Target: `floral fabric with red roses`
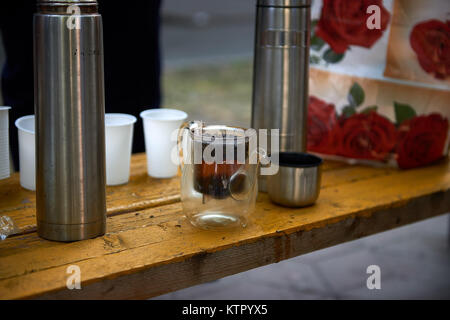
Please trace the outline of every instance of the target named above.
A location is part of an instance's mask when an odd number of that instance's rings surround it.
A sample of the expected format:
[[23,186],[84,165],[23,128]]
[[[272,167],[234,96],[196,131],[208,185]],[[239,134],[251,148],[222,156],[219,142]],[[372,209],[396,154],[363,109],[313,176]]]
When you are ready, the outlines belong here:
[[444,156],[449,127],[449,121],[441,115],[436,113],[418,116],[405,105],[396,104],[397,112],[401,122],[396,125],[387,118],[377,112],[375,108],[369,108],[361,112],[353,112],[337,115],[335,106],[311,95],[309,102],[308,127],[308,150],[327,155],[335,155],[353,159],[374,160],[384,162],[394,159],[400,168],[407,169],[425,166],[435,162]]
[[[447,105],[450,98],[450,87],[446,86],[450,73],[450,22],[445,14],[450,7],[450,0],[318,0],[313,2],[310,49],[310,93],[308,119],[308,149],[327,158],[355,163],[391,166],[408,169],[429,165],[446,156],[450,142],[449,131],[450,110]],[[399,83],[392,78],[407,79],[410,83]],[[422,86],[421,82],[430,82],[433,86]]]
[[[341,54],[346,52],[352,44],[360,47],[371,48],[376,41],[380,38],[387,27],[390,19],[390,14],[383,6],[382,0],[324,0],[320,20],[318,21],[315,34],[329,44],[335,53]],[[381,11],[381,29],[371,29],[367,28],[367,10],[370,5],[375,5],[379,7]]]
[[436,79],[444,79],[450,75],[450,21],[443,22],[434,19],[418,23],[413,29],[410,36],[410,43],[412,48],[415,52],[422,68],[428,73],[432,73]]
[[[311,50],[311,54],[310,59],[313,64],[333,64],[340,63],[353,46],[361,47],[371,49],[381,38],[388,27],[391,19],[391,14],[383,5],[383,0],[323,0],[321,4],[320,17],[312,19]],[[370,12],[374,12],[376,7],[376,13],[377,19],[372,19]],[[376,20],[376,25],[370,25]]]

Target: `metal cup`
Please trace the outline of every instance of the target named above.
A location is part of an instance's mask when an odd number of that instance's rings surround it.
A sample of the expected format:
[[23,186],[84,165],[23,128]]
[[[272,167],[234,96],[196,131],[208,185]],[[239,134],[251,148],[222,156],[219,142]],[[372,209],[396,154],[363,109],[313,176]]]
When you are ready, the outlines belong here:
[[285,152],[279,154],[279,170],[277,174],[272,176],[267,177],[268,196],[275,203],[289,207],[305,207],[314,204],[319,196],[321,183],[322,166],[323,160],[316,156],[304,153],[293,153]]

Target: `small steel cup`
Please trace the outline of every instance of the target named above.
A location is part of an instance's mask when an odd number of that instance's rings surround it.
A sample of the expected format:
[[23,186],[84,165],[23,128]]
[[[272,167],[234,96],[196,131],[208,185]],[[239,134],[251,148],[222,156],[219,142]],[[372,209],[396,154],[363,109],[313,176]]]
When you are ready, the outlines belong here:
[[285,152],[279,154],[279,170],[277,174],[272,176],[267,177],[268,196],[275,203],[289,207],[305,207],[314,204],[319,196],[321,183],[322,166],[323,160],[316,156],[304,153],[293,153]]

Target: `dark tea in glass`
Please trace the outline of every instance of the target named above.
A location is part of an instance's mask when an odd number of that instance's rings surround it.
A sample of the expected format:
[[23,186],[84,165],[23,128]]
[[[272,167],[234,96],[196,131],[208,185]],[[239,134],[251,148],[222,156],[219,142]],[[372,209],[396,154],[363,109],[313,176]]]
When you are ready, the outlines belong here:
[[257,192],[257,181],[258,159],[251,161],[252,148],[256,132],[250,136],[246,129],[223,126],[207,126],[191,123],[180,139],[181,150],[183,157],[183,168],[181,193],[183,210],[191,222],[196,226],[207,229],[226,228],[234,226],[245,226],[247,222],[247,216],[253,211]]

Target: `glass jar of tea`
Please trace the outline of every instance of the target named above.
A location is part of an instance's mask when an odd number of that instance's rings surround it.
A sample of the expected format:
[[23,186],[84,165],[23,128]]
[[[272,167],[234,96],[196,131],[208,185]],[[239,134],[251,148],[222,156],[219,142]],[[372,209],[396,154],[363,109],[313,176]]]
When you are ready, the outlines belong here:
[[258,172],[257,135],[255,130],[219,125],[207,125],[197,121],[184,124],[180,132],[178,142],[181,159],[182,176],[181,181],[181,198],[184,213],[193,225],[206,229],[217,229],[233,227],[245,227],[249,216],[254,209],[257,195],[257,176]]

